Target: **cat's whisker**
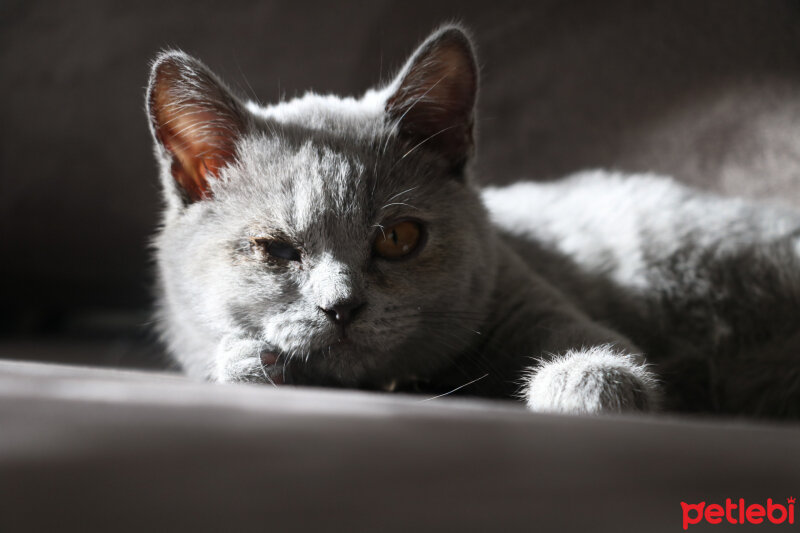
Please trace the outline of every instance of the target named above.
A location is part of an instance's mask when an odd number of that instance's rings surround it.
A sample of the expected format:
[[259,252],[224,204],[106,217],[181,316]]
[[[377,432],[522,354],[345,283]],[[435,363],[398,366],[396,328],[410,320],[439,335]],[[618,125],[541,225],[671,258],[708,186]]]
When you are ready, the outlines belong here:
[[[447,77],[447,75],[443,76],[429,87],[425,92],[413,101],[400,117],[393,121],[390,131],[395,132],[399,129],[399,125],[408,113],[421,101],[442,81]],[[384,156],[388,147],[389,141],[392,136],[388,134],[381,153]]]
[[[375,157],[375,162],[373,166],[373,181],[370,196],[371,200],[374,198],[375,192],[377,186],[378,178],[378,166],[381,159],[380,157]],[[380,140],[377,145],[380,146]]]
[[441,398],[449,395],[468,386],[489,376],[490,375],[487,373],[475,379],[460,386],[455,388],[448,392],[432,397],[424,399],[419,401],[420,403],[429,401]]
[[441,134],[458,126],[453,125],[442,129],[431,135],[426,138],[414,146],[404,154],[400,158],[395,164],[395,165],[404,159],[413,152],[427,142],[431,140]]
[[422,310],[416,310],[414,314],[427,315],[436,315],[440,314],[453,315],[472,315],[481,316],[485,314],[485,311],[479,311],[451,309],[442,310],[428,309],[424,309]]
[[414,146],[405,153],[395,161],[389,169],[388,173],[391,173],[398,164],[402,162],[405,158],[423,145],[435,137],[455,127],[456,126],[451,126],[444,128],[426,138]]
[[247,77],[242,69],[240,64],[238,60],[234,56],[234,60],[241,76],[246,85],[249,90],[252,97],[252,101],[258,105],[258,98],[254,90]]
[[391,202],[391,201],[400,196],[407,193],[412,191],[418,188],[418,186],[414,186],[414,187],[409,188],[390,197],[387,201]]
[[444,75],[434,83],[424,92],[410,104],[408,108],[404,111],[400,117],[394,121],[396,124],[400,124],[409,112],[420,102],[432,91],[445,79],[447,78],[447,74]]
[[265,368],[263,362],[262,363],[259,359],[259,365],[262,372],[264,376],[270,384],[274,386],[274,387],[278,387],[277,386],[274,382],[269,376]]
[[[474,345],[464,346],[465,339],[456,336],[454,332],[439,328],[426,328],[427,324],[422,326],[430,335],[429,341],[437,340],[441,341],[446,338],[456,342],[447,346],[448,348],[447,353],[458,353],[465,359],[485,371],[490,371],[495,373],[499,373],[493,362],[487,358],[484,353],[478,350]],[[455,364],[458,362],[457,358],[451,358]]]
[[376,224],[372,226],[380,229],[381,233],[382,233],[383,239],[387,239],[384,226],[380,224]]
[[395,202],[384,205],[380,210],[382,210],[392,206],[404,206],[417,210],[418,208],[409,204],[402,202]]

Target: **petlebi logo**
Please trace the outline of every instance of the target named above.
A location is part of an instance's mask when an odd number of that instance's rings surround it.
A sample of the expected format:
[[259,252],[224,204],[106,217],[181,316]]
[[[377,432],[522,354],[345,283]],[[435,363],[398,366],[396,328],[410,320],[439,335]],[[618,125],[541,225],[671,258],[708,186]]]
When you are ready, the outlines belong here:
[[724,522],[731,524],[758,524],[767,523],[776,524],[795,524],[795,497],[788,497],[785,506],[780,499],[777,503],[770,498],[766,499],[766,504],[756,503],[748,504],[741,497],[738,501],[734,501],[729,498],[725,500],[724,504],[702,502],[694,504],[681,502],[683,517],[683,529],[687,530],[690,525],[696,525],[703,521],[712,524],[720,524]]

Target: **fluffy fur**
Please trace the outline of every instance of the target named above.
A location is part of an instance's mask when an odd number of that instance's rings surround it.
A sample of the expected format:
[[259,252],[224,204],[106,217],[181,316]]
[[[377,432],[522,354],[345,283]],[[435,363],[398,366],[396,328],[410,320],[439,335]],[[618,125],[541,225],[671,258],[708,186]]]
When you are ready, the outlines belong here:
[[[800,217],[797,213],[699,193],[665,178],[591,171],[548,184],[526,183],[478,191],[470,174],[478,74],[470,40],[461,28],[448,26],[433,33],[417,50],[392,82],[357,99],[312,94],[267,107],[239,101],[203,64],[179,51],[163,52],[154,63],[146,102],[165,196],[164,222],[156,238],[160,301],[159,326],[170,351],[189,374],[211,380],[302,384],[445,393],[469,383],[458,392],[523,400],[534,411],[597,413],[665,408],[787,416],[800,415],[799,329],[800,283],[798,264]],[[397,262],[374,255],[372,242],[401,220],[414,220],[424,231],[418,251]],[[346,326],[334,321],[330,310],[343,307],[360,310]],[[279,242],[290,260],[253,244]]]

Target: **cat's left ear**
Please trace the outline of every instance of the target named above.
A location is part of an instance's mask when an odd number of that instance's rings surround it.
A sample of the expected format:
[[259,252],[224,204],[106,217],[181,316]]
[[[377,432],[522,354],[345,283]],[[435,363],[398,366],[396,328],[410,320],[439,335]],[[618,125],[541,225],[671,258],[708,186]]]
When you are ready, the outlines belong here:
[[460,174],[474,150],[473,128],[478,85],[478,71],[471,41],[464,31],[456,26],[447,26],[433,33],[413,54],[391,86],[392,92],[385,105],[385,110],[390,119],[396,122],[401,136],[406,138],[412,148],[418,147],[435,151],[447,160],[455,172]]

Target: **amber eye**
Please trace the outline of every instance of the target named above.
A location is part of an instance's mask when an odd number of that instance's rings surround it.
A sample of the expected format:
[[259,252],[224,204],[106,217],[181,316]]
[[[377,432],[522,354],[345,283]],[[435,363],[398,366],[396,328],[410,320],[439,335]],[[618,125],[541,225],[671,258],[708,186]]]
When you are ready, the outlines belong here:
[[392,226],[386,227],[378,234],[374,242],[373,247],[374,252],[379,256],[386,259],[400,259],[410,254],[419,246],[422,233],[422,229],[419,223],[412,221],[402,221]]

